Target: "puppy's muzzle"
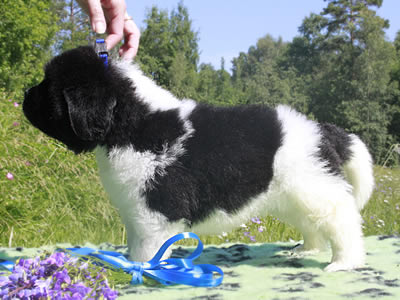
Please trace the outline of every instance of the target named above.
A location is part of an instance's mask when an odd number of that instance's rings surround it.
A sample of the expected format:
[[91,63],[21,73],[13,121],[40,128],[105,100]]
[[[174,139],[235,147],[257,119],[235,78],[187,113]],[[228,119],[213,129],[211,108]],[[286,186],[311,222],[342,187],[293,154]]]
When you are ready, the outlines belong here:
[[39,97],[39,91],[38,86],[35,86],[25,91],[24,96],[23,107],[23,111],[26,117],[32,122],[34,117],[39,111],[39,105],[37,100]]

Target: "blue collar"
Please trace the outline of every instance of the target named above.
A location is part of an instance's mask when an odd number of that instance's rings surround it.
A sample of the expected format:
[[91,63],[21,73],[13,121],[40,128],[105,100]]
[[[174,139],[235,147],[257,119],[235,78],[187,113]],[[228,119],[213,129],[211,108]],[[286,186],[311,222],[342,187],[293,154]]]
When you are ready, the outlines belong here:
[[96,39],[94,47],[94,49],[98,55],[102,60],[106,68],[107,66],[108,68],[108,54],[107,47],[106,43],[104,39]]

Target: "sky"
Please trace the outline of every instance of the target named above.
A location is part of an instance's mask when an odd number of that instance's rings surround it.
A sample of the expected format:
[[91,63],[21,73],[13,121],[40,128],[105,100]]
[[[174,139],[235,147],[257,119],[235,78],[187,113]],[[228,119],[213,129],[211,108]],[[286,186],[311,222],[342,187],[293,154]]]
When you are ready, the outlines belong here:
[[[327,3],[322,0],[230,0],[184,0],[184,4],[188,9],[189,15],[192,20],[192,28],[199,32],[200,63],[211,63],[215,68],[220,68],[221,57],[224,57],[226,69],[231,67],[230,61],[241,52],[246,52],[250,46],[255,45],[258,39],[268,34],[276,38],[281,37],[285,41],[291,41],[298,33],[298,28],[305,17],[312,13],[320,13]],[[146,27],[143,22],[149,9],[154,5],[161,9],[172,10],[177,7],[178,0],[126,0],[128,12],[132,17],[140,29]],[[400,0],[384,0],[382,6],[377,11],[378,15],[389,20],[390,28],[386,31],[387,39],[393,41],[397,32],[400,28]]]

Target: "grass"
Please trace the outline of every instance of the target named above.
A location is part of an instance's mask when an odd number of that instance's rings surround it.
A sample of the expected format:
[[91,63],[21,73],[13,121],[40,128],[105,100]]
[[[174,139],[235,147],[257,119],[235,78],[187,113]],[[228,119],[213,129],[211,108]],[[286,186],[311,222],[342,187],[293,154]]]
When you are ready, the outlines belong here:
[[[97,175],[96,166],[93,155],[84,155],[76,156],[68,151],[65,147],[54,140],[48,138],[30,125],[23,115],[21,105],[13,105],[22,99],[11,99],[0,93],[0,246],[27,246],[32,247],[59,242],[81,243],[83,240],[98,243],[105,241],[118,244],[123,243],[123,227],[116,211],[109,202],[102,188]],[[7,178],[8,173],[13,175],[13,181]]]
[[[76,156],[55,140],[48,138],[28,123],[22,114],[21,98],[11,98],[0,91],[0,246],[5,247],[11,246],[34,247],[61,242],[68,242],[78,244],[85,242],[122,244],[126,243],[123,226],[116,211],[111,205],[99,181],[94,155],[88,154]],[[363,227],[364,235],[400,234],[400,168],[391,169],[375,166],[376,187],[373,196],[362,212],[364,222]],[[244,243],[298,240],[302,239],[301,234],[292,227],[273,217],[257,216],[261,219],[254,219],[231,233],[222,233],[218,236],[201,236],[202,242],[217,244],[225,242],[240,242]]]

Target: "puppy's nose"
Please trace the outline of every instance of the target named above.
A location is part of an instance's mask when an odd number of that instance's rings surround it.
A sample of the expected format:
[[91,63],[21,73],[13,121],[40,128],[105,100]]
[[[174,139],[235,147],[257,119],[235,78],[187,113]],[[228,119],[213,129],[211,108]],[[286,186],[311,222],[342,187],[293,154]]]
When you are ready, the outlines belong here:
[[26,90],[25,89],[24,96],[24,100],[26,100],[31,98],[35,98],[36,95],[37,97],[37,87],[35,86],[30,88]]
[[29,88],[31,89],[27,89],[24,93],[24,97],[23,106],[24,113],[29,107],[27,106],[32,106],[33,103],[32,103],[34,99],[32,98],[35,98],[31,96],[35,95],[33,93],[33,89],[35,88]]
[[35,87],[32,87],[26,90],[25,91],[24,95],[25,99],[28,97],[33,95],[33,90],[34,92]]

